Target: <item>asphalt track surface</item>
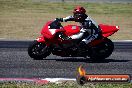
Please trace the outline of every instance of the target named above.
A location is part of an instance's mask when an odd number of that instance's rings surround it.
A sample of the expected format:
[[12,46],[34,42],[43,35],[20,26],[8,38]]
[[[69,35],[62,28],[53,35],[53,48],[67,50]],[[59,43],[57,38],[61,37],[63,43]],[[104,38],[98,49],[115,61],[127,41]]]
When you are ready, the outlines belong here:
[[77,57],[79,58],[72,57],[74,58],[64,57],[62,57],[51,55],[44,60],[34,60],[28,56],[27,49],[27,48],[30,43],[31,42],[25,41],[0,41],[0,78],[74,78],[76,77],[77,69],[81,64],[86,70],[87,74],[128,74],[132,75],[132,42],[126,42],[128,43],[120,42],[115,43],[115,50],[111,56],[105,60],[101,62],[89,62],[88,60],[81,58]]

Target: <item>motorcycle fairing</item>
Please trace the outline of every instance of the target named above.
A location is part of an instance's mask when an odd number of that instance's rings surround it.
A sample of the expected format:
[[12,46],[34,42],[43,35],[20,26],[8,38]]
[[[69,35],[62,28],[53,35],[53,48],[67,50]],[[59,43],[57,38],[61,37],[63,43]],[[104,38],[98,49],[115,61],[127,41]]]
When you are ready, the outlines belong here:
[[65,33],[68,37],[69,36],[76,34],[80,32],[80,26],[74,25],[66,25],[68,26],[64,26],[65,31],[66,29]]
[[[99,24],[100,27],[102,32],[102,36],[105,37],[111,36],[113,34],[119,30],[119,26],[113,26],[101,24]],[[76,34],[80,32],[80,26],[74,25],[66,25],[68,26],[64,26],[65,31],[66,30],[65,34],[68,36],[70,36]]]
[[63,32],[66,31],[62,28],[58,29],[50,29],[50,26],[49,25],[54,21],[48,21],[46,24],[46,26],[45,24],[41,31],[41,33],[43,36],[44,37],[47,39],[53,39],[55,34],[59,32]]
[[[41,33],[43,36],[44,37],[39,37],[37,40],[37,41],[42,42],[46,41],[45,40],[44,38],[51,40],[52,42],[56,42],[57,44],[58,41],[54,39],[54,35],[58,32],[64,32],[66,36],[70,36],[76,34],[80,32],[80,28],[82,27],[75,25],[69,25],[62,27],[64,28],[56,29],[50,29],[49,26],[53,21],[50,21],[46,23],[46,24],[42,29]],[[113,34],[119,30],[119,26],[113,26],[101,24],[99,24],[100,28],[101,28],[102,34],[103,37],[107,37]],[[92,41],[89,45],[95,46],[96,45],[103,41],[103,39],[99,40],[96,40]],[[61,43],[68,43],[70,42],[64,41]]]
[[119,30],[119,26],[113,26],[101,24],[99,24],[100,30],[101,28],[103,38],[101,39],[96,39],[89,43],[88,45],[91,46],[95,46],[104,41],[104,37],[105,38],[110,36]]
[[113,34],[119,30],[119,26],[113,26],[101,24],[99,24],[99,26],[102,32],[102,36],[105,37],[111,36]]
[[52,21],[48,21],[43,27],[41,30],[41,34],[44,36],[49,37],[51,34],[48,29],[48,25],[52,23]]

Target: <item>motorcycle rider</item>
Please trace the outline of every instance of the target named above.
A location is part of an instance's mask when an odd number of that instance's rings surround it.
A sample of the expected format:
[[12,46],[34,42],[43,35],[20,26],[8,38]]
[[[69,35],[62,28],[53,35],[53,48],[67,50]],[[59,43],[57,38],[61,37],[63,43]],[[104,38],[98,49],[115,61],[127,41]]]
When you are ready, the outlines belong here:
[[61,22],[73,21],[78,22],[79,22],[81,26],[80,32],[77,34],[70,36],[70,38],[79,40],[80,41],[79,43],[81,48],[83,48],[89,43],[93,40],[97,38],[98,38],[100,31],[99,27],[98,26],[94,20],[92,19],[87,15],[86,14],[86,9],[85,11],[84,7],[78,6],[74,9],[73,14],[73,16],[68,16],[65,18],[57,18],[55,19]]

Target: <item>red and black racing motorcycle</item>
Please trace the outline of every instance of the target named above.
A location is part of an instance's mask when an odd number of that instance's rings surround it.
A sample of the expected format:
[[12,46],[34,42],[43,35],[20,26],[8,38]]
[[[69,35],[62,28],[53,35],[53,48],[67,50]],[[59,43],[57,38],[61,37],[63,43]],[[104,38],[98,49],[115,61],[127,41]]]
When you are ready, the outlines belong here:
[[101,28],[101,33],[100,37],[94,40],[87,45],[89,47],[80,52],[79,48],[79,44],[74,41],[75,40],[69,39],[67,40],[60,37],[59,34],[64,34],[65,36],[69,36],[74,35],[80,32],[80,26],[76,25],[68,25],[63,27],[60,22],[54,21],[48,21],[44,26],[41,31],[41,36],[36,39],[28,48],[28,53],[30,57],[36,60],[40,60],[45,58],[51,54],[63,57],[83,57],[88,58],[94,60],[98,60],[96,61],[102,60],[110,56],[112,53],[114,49],[114,45],[112,41],[111,40],[107,38],[119,30],[119,26],[113,26],[101,24],[99,24],[100,30]]

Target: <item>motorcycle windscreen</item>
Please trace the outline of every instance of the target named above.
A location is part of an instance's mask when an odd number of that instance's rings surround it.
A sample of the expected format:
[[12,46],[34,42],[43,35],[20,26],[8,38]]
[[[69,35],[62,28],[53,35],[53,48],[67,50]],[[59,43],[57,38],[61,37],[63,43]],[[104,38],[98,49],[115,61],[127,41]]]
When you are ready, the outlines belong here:
[[80,26],[74,25],[66,25],[68,26],[64,26],[65,31],[66,29],[65,33],[68,37],[69,36],[76,34],[80,32]]
[[110,36],[119,30],[119,26],[111,26],[109,25],[99,24],[99,26],[102,32],[103,37],[107,37]]

